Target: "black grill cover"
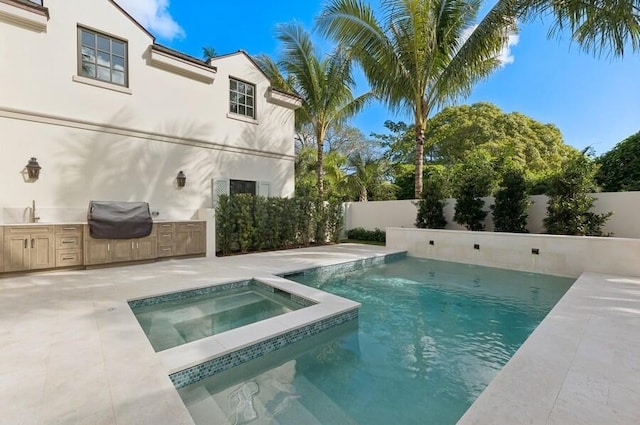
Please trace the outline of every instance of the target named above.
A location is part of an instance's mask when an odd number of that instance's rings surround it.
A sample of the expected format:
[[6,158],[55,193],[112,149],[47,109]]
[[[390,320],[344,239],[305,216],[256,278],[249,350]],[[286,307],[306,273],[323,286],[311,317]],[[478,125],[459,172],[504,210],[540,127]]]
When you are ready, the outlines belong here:
[[148,203],[144,202],[113,202],[91,201],[89,205],[88,215],[87,219],[91,237],[99,239],[123,239],[138,238],[147,236],[151,233],[153,224]]

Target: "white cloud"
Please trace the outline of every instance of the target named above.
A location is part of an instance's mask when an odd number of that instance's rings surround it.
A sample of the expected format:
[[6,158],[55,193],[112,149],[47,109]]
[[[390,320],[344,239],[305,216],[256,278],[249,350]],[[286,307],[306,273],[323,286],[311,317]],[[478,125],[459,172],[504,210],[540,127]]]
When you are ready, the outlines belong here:
[[[500,66],[502,67],[515,61],[515,57],[510,49],[515,46],[519,43],[519,35],[515,33],[510,33],[507,41],[500,52],[498,53],[497,57],[500,62]],[[461,36],[461,42],[465,42],[477,27],[477,24],[464,30]]]
[[501,62],[501,66],[505,66],[506,64],[510,64],[514,62],[515,58],[511,51],[511,48],[517,45],[519,41],[519,34],[509,34],[507,43],[503,47],[501,51],[498,55],[498,58]]
[[116,0],[119,5],[129,13],[143,26],[153,34],[163,39],[170,40],[184,37],[185,33],[183,29],[173,18],[169,12],[169,0]]

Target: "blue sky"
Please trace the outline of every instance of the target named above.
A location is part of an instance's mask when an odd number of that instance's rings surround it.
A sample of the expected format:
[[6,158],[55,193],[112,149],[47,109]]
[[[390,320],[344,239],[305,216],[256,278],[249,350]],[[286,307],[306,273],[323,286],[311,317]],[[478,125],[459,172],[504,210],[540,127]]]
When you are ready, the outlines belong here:
[[[487,79],[477,85],[470,97],[460,102],[469,103],[485,101],[494,103],[506,112],[518,111],[544,123],[552,123],[559,127],[567,143],[581,149],[591,145],[598,154],[606,152],[623,139],[640,130],[640,53],[628,54],[622,59],[596,58],[582,51],[565,35],[548,39],[545,22],[526,23],[505,54],[509,61]],[[219,55],[243,49],[250,54],[266,53],[277,58],[279,45],[274,36],[274,29],[278,23],[297,21],[310,30],[325,1],[320,0],[282,1],[246,0],[241,3],[227,1],[177,0],[116,0],[158,38],[158,42],[200,58],[203,46],[211,45]],[[351,124],[361,129],[364,134],[385,132],[383,124],[387,119],[411,122],[412,118],[405,114],[396,114],[381,105],[373,104],[352,120]],[[318,38],[318,45],[329,50],[330,44]],[[366,91],[366,83],[363,79],[356,90]]]

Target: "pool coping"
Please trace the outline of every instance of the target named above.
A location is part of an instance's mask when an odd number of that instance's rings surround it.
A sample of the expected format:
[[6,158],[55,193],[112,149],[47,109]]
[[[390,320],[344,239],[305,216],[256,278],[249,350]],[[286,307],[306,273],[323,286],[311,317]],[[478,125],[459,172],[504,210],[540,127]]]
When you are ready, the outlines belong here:
[[640,278],[585,272],[577,280],[460,419],[456,425],[482,425],[490,423],[496,425],[544,424],[567,425],[640,424],[640,355]]
[[288,344],[298,341],[304,337],[313,335],[323,330],[357,318],[360,304],[350,300],[276,276],[253,277],[258,282],[313,302],[315,304],[297,310],[178,346],[157,353],[176,388],[180,388],[196,381],[238,365]]

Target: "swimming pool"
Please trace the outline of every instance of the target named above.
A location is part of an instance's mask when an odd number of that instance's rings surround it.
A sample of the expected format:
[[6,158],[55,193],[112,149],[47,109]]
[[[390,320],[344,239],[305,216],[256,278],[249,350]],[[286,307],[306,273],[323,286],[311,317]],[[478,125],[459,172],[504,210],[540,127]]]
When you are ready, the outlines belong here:
[[[304,424],[454,424],[571,285],[571,279],[436,261],[409,258],[392,263],[350,272],[321,270],[288,276],[288,278],[362,303],[358,327],[312,346],[291,347],[288,354],[274,354],[266,367],[263,359],[255,360],[230,371],[231,380],[218,375],[183,388],[180,392],[198,425],[209,423],[206,418],[224,417],[228,424],[258,423]],[[201,415],[204,404],[209,410],[211,415]]]

